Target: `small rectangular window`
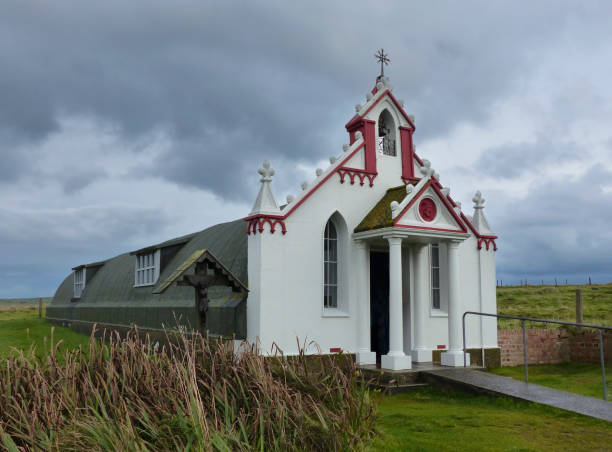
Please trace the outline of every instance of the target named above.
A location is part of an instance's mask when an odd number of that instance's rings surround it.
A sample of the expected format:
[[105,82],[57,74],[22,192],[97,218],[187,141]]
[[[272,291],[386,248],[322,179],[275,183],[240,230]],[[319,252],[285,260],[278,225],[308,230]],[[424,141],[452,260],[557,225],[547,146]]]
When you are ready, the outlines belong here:
[[85,273],[86,269],[84,267],[74,271],[74,298],[80,298],[85,287]]
[[159,274],[159,250],[154,252],[136,256],[135,281],[135,286],[146,286],[156,284]]
[[439,310],[441,308],[440,295],[440,267],[439,248],[439,244],[436,243],[431,245],[431,279],[432,301],[432,305],[433,309]]

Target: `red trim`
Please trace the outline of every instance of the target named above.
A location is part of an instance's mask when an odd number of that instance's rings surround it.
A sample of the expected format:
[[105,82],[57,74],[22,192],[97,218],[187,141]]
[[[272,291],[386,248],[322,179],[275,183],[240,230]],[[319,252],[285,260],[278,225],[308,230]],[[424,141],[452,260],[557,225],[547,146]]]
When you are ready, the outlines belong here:
[[[407,227],[397,224],[404,215],[411,207],[423,194],[430,186],[441,200],[447,208],[461,229],[461,232],[467,233],[468,229],[467,228],[461,219],[456,213],[453,208],[437,186],[434,179],[430,179],[420,191],[410,202],[403,210],[393,222],[393,226]],[[446,229],[424,228],[421,229],[448,230]],[[457,232],[459,231],[450,231],[452,232]]]
[[412,229],[419,229],[430,230],[447,232],[460,233],[465,233],[465,231],[461,230],[457,230],[442,228],[429,227],[412,225],[406,225],[394,224],[393,227],[398,227]]
[[283,217],[285,219],[290,215],[324,183],[343,165],[355,155],[358,151],[364,147],[363,143],[360,145],[343,160],[336,170],[331,172],[322,180],[310,191],[293,206]]
[[415,177],[411,178],[406,178],[402,177],[402,181],[405,185],[409,183],[416,182],[420,181],[420,179]]
[[344,183],[346,175],[348,175],[350,179],[350,184],[354,186],[355,176],[359,178],[360,185],[363,186],[365,178],[367,177],[369,181],[369,186],[373,188],[373,181],[377,175],[376,171],[373,173],[368,171],[354,168],[344,167],[338,167],[336,171],[340,177],[340,183]]
[[481,236],[478,240],[478,247],[477,245],[478,251],[482,249],[483,242],[486,246],[486,250],[488,251],[491,244],[493,245],[493,250],[497,252],[497,248],[496,244],[495,239],[494,237],[485,236]]
[[446,345],[437,345],[437,349],[439,350],[446,349]]
[[286,226],[283,220],[283,216],[271,215],[256,215],[243,219],[248,222],[247,234],[250,235],[251,233],[255,234],[258,232],[263,233],[265,223],[269,224],[271,233],[274,233],[277,225],[281,225],[282,234],[285,235],[287,231]]
[[495,236],[486,236],[479,234],[469,219],[461,212],[461,216],[470,229],[476,237],[478,239],[478,243],[477,247],[479,250],[482,249],[483,242],[486,246],[486,250],[488,250],[491,243],[493,246],[493,250],[496,251],[498,250],[495,240],[499,237]]
[[361,115],[357,114],[344,126],[347,130],[353,127],[360,119],[365,117],[386,95],[388,95],[399,111],[412,128],[415,129],[414,123],[409,117],[400,105],[389,89],[386,89],[374,103]]
[[342,351],[343,350],[339,347],[333,347],[329,349],[330,353],[341,353]]
[[402,179],[409,179],[414,178],[414,153],[412,141],[412,134],[414,130],[403,126],[399,128],[400,134],[401,148],[402,170]]

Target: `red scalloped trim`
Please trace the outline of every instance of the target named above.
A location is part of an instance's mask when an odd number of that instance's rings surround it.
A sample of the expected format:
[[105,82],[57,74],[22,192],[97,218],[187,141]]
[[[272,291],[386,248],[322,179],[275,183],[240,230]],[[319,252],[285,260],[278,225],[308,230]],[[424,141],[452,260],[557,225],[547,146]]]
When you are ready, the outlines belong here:
[[488,251],[491,244],[493,245],[493,250],[497,252],[497,246],[495,241],[496,237],[479,236],[478,241],[478,250],[481,250],[484,242],[487,251]]
[[263,234],[265,224],[268,224],[270,227],[270,232],[273,234],[275,231],[277,225],[280,225],[282,234],[285,235],[287,231],[286,226],[283,220],[283,217],[275,216],[267,215],[269,216],[261,215],[260,216],[256,216],[244,219],[248,221],[247,235],[250,235],[251,233],[255,234],[258,232]]
[[359,169],[346,167],[338,167],[336,170],[340,177],[340,183],[345,183],[345,177],[348,175],[350,179],[350,184],[354,185],[356,176],[357,178],[358,176],[361,187],[362,185],[363,187],[365,178],[367,177],[369,181],[369,186],[373,188],[373,182],[377,175],[378,174]]

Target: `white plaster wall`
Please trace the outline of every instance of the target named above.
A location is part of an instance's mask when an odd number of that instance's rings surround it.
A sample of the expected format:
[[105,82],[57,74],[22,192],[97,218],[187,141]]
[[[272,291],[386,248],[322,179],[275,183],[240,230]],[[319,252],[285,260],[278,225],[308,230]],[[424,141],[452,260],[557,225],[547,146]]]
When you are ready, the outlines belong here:
[[[266,224],[264,232],[249,236],[248,243],[249,296],[247,304],[247,334],[249,341],[259,340],[262,352],[269,351],[275,342],[286,354],[298,353],[298,344],[307,346],[307,352],[316,352],[315,342],[324,354],[337,347],[349,352],[356,352],[358,344],[358,281],[366,277],[369,285],[369,269],[356,269],[356,251],[353,246],[352,231],[389,188],[402,185],[401,144],[397,133],[397,157],[377,154],[377,175],[372,188],[368,183],[351,185],[348,176],[341,185],[339,174],[334,174],[285,220],[287,235],[281,235],[279,227],[273,235]],[[461,310],[480,310],[481,304],[480,292],[483,292],[483,306],[495,313],[495,278],[494,253],[481,254],[477,249],[476,239],[472,235],[459,247],[460,269]],[[343,217],[349,233],[339,247],[345,246],[345,256],[340,264],[346,276],[346,286],[337,309],[323,309],[323,235],[326,222],[336,212]],[[427,344],[433,349],[440,345],[448,345],[448,320],[445,313],[431,311],[425,326]],[[411,324],[411,292],[409,260],[405,251],[403,257],[404,274],[403,307],[405,326],[404,346],[406,351],[410,348],[415,326]],[[375,120],[384,108],[388,108],[397,125],[407,125],[406,121],[398,115],[390,101],[384,100],[367,117]],[[468,322],[468,346],[480,345],[480,320]],[[448,299],[447,266],[443,264],[441,272],[443,308]],[[347,165],[363,169],[363,151],[359,151]],[[485,331],[486,344],[496,344],[496,331]],[[441,262],[447,262],[446,248],[441,246]],[[426,284],[431,294],[429,277]],[[481,265],[484,273],[480,278]],[[369,289],[366,295],[369,300]]]

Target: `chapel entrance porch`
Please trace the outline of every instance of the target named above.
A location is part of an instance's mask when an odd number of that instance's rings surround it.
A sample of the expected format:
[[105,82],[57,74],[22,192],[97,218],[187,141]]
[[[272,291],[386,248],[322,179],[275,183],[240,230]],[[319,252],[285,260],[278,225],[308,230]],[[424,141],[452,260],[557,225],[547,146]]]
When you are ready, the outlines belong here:
[[455,366],[463,365],[463,356],[461,328],[461,314],[458,307],[459,287],[458,250],[461,238],[435,232],[409,231],[387,228],[355,234],[358,257],[360,293],[358,305],[359,323],[357,363],[361,365],[377,365],[384,369],[396,371],[412,368],[412,362],[432,363],[432,345],[427,343],[426,329],[429,323],[431,301],[430,272],[428,264],[429,243],[446,242],[448,250],[447,277],[445,282],[448,287],[448,350],[442,354],[442,365]]

